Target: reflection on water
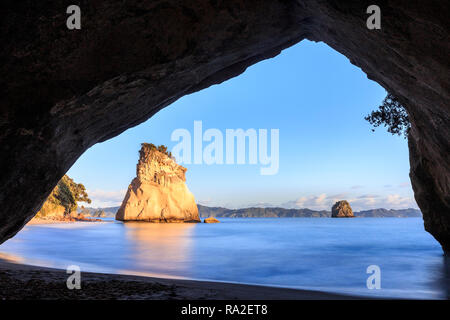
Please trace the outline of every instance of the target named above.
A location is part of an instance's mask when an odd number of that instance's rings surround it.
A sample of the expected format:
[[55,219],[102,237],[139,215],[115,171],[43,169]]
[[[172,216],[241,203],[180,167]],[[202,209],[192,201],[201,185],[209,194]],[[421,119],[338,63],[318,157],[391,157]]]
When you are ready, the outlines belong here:
[[[224,219],[218,224],[181,224],[125,223],[114,221],[106,223],[84,223],[28,226],[14,237],[0,246],[0,253],[12,255],[27,263],[62,268],[75,264],[85,271],[121,273],[248,283],[329,291],[372,296],[430,298],[445,298],[449,296],[449,261],[443,258],[441,247],[423,228],[423,219],[372,218],[360,219],[296,218]],[[381,290],[370,290],[366,288],[367,267],[374,264],[381,268]]]
[[184,275],[186,277],[185,271],[190,270],[191,266],[192,234],[195,224],[191,223],[182,223],[162,224],[139,222],[127,222],[125,235],[128,242],[133,244],[131,251],[135,269],[151,271],[154,274]]

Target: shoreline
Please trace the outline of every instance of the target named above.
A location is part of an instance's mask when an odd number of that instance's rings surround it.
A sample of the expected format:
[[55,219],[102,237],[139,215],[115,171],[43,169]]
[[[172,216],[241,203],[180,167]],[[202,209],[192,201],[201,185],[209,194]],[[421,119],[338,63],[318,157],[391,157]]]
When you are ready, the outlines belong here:
[[0,256],[0,300],[18,300],[27,299],[38,300],[42,299],[49,300],[61,299],[82,300],[90,299],[95,300],[174,300],[288,300],[343,300],[354,299],[365,300],[374,298],[317,291],[264,286],[221,282],[192,280],[162,278],[131,275],[85,272],[81,272],[81,290],[69,290],[66,286],[68,275],[65,270],[29,265]]

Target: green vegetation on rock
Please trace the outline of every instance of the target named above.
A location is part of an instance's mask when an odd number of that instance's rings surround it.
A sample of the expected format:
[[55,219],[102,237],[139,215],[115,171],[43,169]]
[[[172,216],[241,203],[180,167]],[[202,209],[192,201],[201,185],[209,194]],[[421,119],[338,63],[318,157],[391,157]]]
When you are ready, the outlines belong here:
[[394,135],[399,135],[403,134],[407,138],[411,125],[409,119],[408,114],[406,110],[397,99],[396,97],[389,93],[385,98],[382,103],[377,110],[370,112],[372,113],[364,118],[375,128],[381,125],[386,126],[388,132]]
[[151,143],[142,143],[141,145],[142,147],[140,151],[141,152],[149,150],[156,150],[164,154],[173,159],[172,153],[168,151],[168,150],[167,146],[163,145],[161,145],[157,146]]

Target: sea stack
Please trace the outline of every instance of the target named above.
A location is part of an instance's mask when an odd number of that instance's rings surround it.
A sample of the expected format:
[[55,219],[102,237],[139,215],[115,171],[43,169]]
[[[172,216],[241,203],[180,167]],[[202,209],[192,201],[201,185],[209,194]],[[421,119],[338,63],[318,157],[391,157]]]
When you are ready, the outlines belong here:
[[134,178],[129,186],[124,199],[119,209],[116,214],[116,220],[127,221],[170,222],[201,222],[199,217],[198,210],[193,194],[189,191],[185,183],[185,173],[187,169],[177,164],[167,151],[166,147],[162,146],[157,147],[153,144],[143,143],[139,152],[140,156],[136,169],[136,178]]
[[332,212],[331,217],[334,218],[350,218],[354,217],[352,209],[349,203],[345,200],[340,200],[342,201],[337,201],[332,207]]
[[221,222],[214,217],[209,217],[204,219],[204,223],[217,223]]

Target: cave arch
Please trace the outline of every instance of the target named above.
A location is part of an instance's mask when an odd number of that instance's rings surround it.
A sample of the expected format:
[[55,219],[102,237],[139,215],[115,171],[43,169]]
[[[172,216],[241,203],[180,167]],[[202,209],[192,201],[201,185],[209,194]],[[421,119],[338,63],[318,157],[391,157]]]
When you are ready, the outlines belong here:
[[61,0],[47,7],[32,1],[2,3],[5,14],[0,22],[1,38],[4,45],[0,50],[2,62],[0,125],[0,161],[2,172],[0,179],[0,243],[12,237],[38,210],[56,183],[86,149],[98,142],[105,141],[142,122],[183,95],[197,91],[240,74],[250,65],[278,54],[282,50],[304,39],[324,42],[347,57],[373,80],[398,97],[408,111],[412,124],[409,142],[411,171],[410,176],[416,200],[424,215],[425,228],[439,241],[446,252],[450,251],[450,111],[448,106],[450,86],[449,69],[449,8],[438,1],[420,2],[379,0],[382,16],[382,30],[369,30],[366,26],[368,1],[345,1],[329,0],[307,1],[218,1],[196,0],[182,5],[177,1],[130,1],[118,4],[113,1],[81,1],[82,30],[66,29],[65,1]]

